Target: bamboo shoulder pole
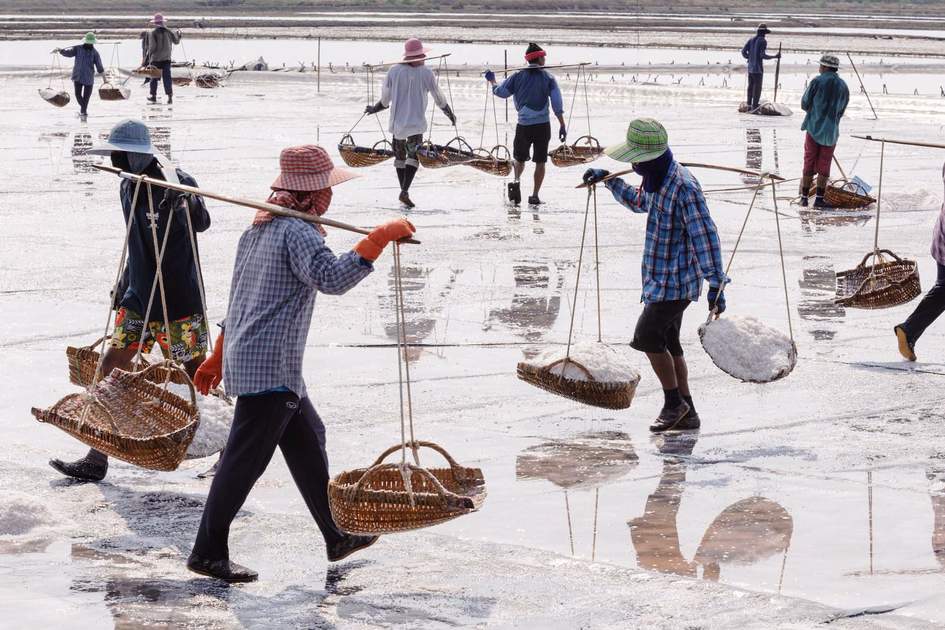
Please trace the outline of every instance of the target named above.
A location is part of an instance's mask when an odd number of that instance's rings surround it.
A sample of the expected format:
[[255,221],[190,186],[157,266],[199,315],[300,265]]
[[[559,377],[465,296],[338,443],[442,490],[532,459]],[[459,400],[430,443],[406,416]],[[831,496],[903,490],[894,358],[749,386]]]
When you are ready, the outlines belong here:
[[[761,178],[767,178],[773,181],[785,181],[784,177],[770,173],[720,165],[707,164],[703,163],[680,162],[681,165],[690,168],[703,168],[731,172],[753,176]],[[611,173],[598,183],[602,183],[623,175],[634,173],[633,169],[628,169]],[[574,187],[578,189],[587,188],[587,184],[582,183]]]
[[[384,62],[376,64],[362,63],[363,67],[374,69],[383,67],[387,67],[412,62],[408,60],[398,60],[396,61]],[[441,59],[450,56],[452,53],[443,53],[445,54],[427,57],[421,60],[415,60],[418,61],[429,61]]]
[[927,148],[945,149],[945,145],[932,143],[884,138],[875,138],[870,135],[854,135],[856,134],[850,136],[857,139],[858,139],[876,142],[909,146],[915,146]]
[[[296,218],[307,222],[319,224],[344,230],[364,235],[368,235],[371,231],[341,222],[281,207],[277,205],[245,199],[213,192],[199,188],[152,178],[147,176],[126,172],[111,166],[94,163],[93,167],[99,170],[112,173],[122,178],[195,195],[253,209],[266,211],[278,216]],[[401,239],[401,243],[419,244],[421,242],[414,239]]]

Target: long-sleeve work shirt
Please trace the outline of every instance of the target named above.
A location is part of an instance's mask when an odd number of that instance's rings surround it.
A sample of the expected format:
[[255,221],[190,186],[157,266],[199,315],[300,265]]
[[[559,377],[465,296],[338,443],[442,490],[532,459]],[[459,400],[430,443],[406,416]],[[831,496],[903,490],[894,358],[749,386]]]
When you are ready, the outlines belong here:
[[436,78],[430,68],[424,65],[416,66],[403,63],[395,65],[388,71],[382,89],[380,102],[386,107],[391,107],[389,130],[396,139],[406,139],[411,136],[425,133],[427,127],[427,95],[431,93],[436,104],[441,109],[447,105],[447,100],[438,86]]

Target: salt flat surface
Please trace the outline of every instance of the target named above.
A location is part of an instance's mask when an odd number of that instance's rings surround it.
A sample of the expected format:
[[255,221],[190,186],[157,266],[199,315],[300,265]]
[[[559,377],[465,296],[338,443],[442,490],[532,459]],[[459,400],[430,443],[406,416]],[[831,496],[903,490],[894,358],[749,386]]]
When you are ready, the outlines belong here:
[[[6,97],[0,104],[0,317],[5,361],[0,362],[0,599],[7,624],[42,626],[76,623],[89,628],[159,623],[211,627],[611,627],[803,628],[864,609],[896,611],[839,620],[835,627],[935,627],[945,623],[942,581],[945,564],[945,442],[941,388],[945,378],[945,321],[931,327],[917,348],[919,363],[902,363],[891,331],[913,305],[878,312],[833,306],[833,272],[853,267],[872,246],[875,214],[821,213],[789,205],[796,183],[778,190],[792,314],[800,359],[791,376],[766,386],[743,384],[720,372],[700,349],[697,331],[707,312],[704,299],[688,309],[683,328],[701,434],[651,439],[646,427],[662,405],[662,393],[644,358],[627,347],[639,309],[639,266],[645,221],[598,194],[604,339],[626,355],[643,377],[632,408],[622,413],[596,409],[554,397],[514,378],[522,348],[566,342],[585,196],[574,188],[583,169],[550,169],[540,210],[505,206],[504,181],[464,167],[419,172],[412,196],[419,206],[409,214],[424,244],[403,249],[407,323],[411,342],[438,346],[412,350],[413,399],[419,437],[441,443],[460,463],[483,467],[490,495],[482,511],[428,531],[388,538],[351,561],[327,569],[321,542],[278,454],[233,525],[232,557],[261,571],[260,583],[227,589],[184,570],[208,483],[193,478],[209,461],[189,462],[173,473],[152,473],[114,461],[104,484],[71,484],[45,465],[50,457],[76,458],[86,449],[60,431],[34,422],[28,411],[71,392],[63,349],[100,337],[123,235],[115,177],[92,171],[86,149],[123,116],[143,118],[159,146],[208,189],[264,200],[283,146],[314,141],[333,147],[361,113],[365,85],[340,76],[323,83],[320,97],[303,81],[239,79],[219,90],[177,89],[174,106],[147,106],[138,81],[128,102],[91,102],[89,123],[79,124],[73,106],[57,110],[37,97],[37,78],[5,78]],[[370,278],[345,297],[319,296],[305,367],[313,401],[326,423],[333,472],[365,465],[399,438],[391,256],[384,254]],[[593,134],[604,142],[617,140],[632,116],[655,115],[665,122],[678,159],[800,174],[800,119],[738,116],[739,90],[600,85],[592,89]],[[926,288],[935,271],[927,252],[941,193],[941,153],[887,145],[880,244],[917,261]],[[945,104],[939,99],[876,96],[879,122],[855,94],[837,154],[849,173],[878,182],[878,148],[846,137],[853,132],[942,142]],[[771,196],[756,205],[726,290],[729,308],[787,328]],[[252,212],[210,201],[213,227],[199,238],[212,321],[223,318],[236,241]],[[389,162],[337,190],[329,217],[368,227],[401,213]],[[482,131],[483,84],[468,78],[451,83],[461,131],[476,145]],[[710,205],[727,254],[747,210],[751,191],[710,194]],[[578,338],[596,337],[595,292],[581,289],[575,326]],[[706,190],[751,184],[735,174],[696,171]],[[358,236],[332,230],[328,241],[339,253],[351,247]],[[565,468],[528,467],[537,449]],[[377,140],[377,125],[361,123],[355,139]],[[452,131],[438,118],[433,139],[448,140]],[[571,136],[587,132],[578,109]],[[512,137],[499,109],[499,140]],[[796,106],[800,91],[787,89],[783,101]],[[486,142],[496,139],[489,119]]]

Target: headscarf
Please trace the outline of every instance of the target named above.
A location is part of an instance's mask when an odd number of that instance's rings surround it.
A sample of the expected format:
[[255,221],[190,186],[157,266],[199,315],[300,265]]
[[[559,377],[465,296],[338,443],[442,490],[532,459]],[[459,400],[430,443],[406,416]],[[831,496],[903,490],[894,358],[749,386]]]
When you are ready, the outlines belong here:
[[[293,210],[321,217],[329,208],[332,197],[332,190],[330,186],[316,191],[292,191],[275,188],[266,202]],[[261,225],[272,221],[276,215],[264,210],[259,210],[253,220],[252,225]],[[327,236],[327,232],[321,224],[312,224],[322,236]]]
[[656,192],[661,186],[673,161],[673,154],[668,147],[665,152],[655,159],[640,163],[635,163],[631,166],[635,172],[643,177],[643,188],[648,193]]

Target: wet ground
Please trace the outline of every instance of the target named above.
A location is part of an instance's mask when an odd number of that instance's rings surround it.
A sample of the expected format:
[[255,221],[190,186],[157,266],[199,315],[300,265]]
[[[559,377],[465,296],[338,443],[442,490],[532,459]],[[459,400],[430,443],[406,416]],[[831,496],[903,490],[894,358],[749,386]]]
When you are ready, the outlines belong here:
[[[515,379],[515,365],[525,352],[567,340],[585,195],[574,189],[583,169],[550,167],[539,210],[506,206],[503,180],[463,167],[419,172],[412,195],[419,206],[409,214],[424,244],[404,249],[405,304],[412,343],[415,416],[419,436],[442,444],[462,463],[483,468],[490,494],[482,511],[418,534],[391,536],[351,561],[326,569],[322,545],[280,457],[276,457],[233,526],[233,558],[261,570],[259,584],[226,589],[183,570],[208,484],[193,477],[211,461],[190,462],[174,473],[152,473],[116,462],[102,485],[70,484],[47,467],[50,456],[77,457],[84,449],[62,432],[35,423],[28,410],[70,393],[63,348],[99,337],[122,240],[116,178],[95,172],[85,150],[123,116],[140,117],[150,125],[157,144],[208,189],[262,200],[276,172],[280,147],[317,140],[331,148],[356,120],[364,103],[364,84],[336,77],[319,94],[302,80],[235,78],[219,90],[178,89],[173,106],[146,106],[140,87],[126,103],[93,102],[87,123],[38,99],[36,78],[13,77],[0,108],[0,259],[1,379],[5,386],[0,402],[0,602],[17,618],[48,626],[68,617],[88,627],[170,625],[327,627],[444,626],[603,627],[809,627],[834,618],[838,627],[934,627],[945,622],[945,439],[942,435],[945,336],[939,324],[922,337],[915,365],[901,362],[890,330],[915,304],[872,312],[833,305],[833,273],[854,267],[873,246],[876,212],[803,212],[791,204],[796,182],[777,190],[790,304],[785,310],[772,199],[766,194],[755,208],[732,269],[728,308],[786,331],[790,314],[800,357],[796,370],[784,380],[765,386],[740,383],[719,371],[701,349],[695,329],[705,313],[704,301],[689,308],[683,332],[702,432],[652,439],[646,428],[663,402],[659,387],[640,355],[626,346],[639,310],[639,263],[644,223],[601,194],[598,199],[603,337],[635,361],[644,377],[630,410],[602,411],[550,395]],[[385,254],[371,277],[345,297],[320,296],[306,356],[306,375],[317,407],[327,423],[333,471],[365,465],[399,438],[391,257]],[[737,115],[738,90],[626,86],[591,89],[592,133],[603,142],[619,140],[628,118],[651,114],[665,121],[677,159],[773,170],[797,178],[801,156],[800,115],[781,119]],[[929,233],[941,199],[941,154],[933,150],[888,146],[879,244],[918,261],[925,288],[930,285]],[[854,96],[837,153],[846,171],[878,184],[879,147],[847,137],[859,132],[940,142],[945,105],[937,99],[877,96],[878,123],[861,97]],[[251,217],[249,211],[212,202],[213,228],[200,238],[212,320],[223,317],[235,243]],[[367,227],[399,213],[393,169],[385,163],[337,190],[329,216]],[[462,133],[476,145],[482,130],[483,85],[462,77],[451,84]],[[708,194],[727,256],[751,199],[748,190]],[[574,319],[579,339],[597,336],[596,298],[588,253]],[[737,174],[695,170],[707,191],[747,185]],[[339,253],[354,245],[355,236],[333,230],[328,240]],[[354,131],[359,142],[374,143],[381,133],[366,121]],[[580,101],[574,115],[572,138],[587,132]],[[433,138],[445,142],[453,131],[438,117]],[[496,134],[489,109],[483,144],[494,144]],[[500,142],[510,132],[498,108]],[[787,89],[783,100],[795,106],[800,92]]]

